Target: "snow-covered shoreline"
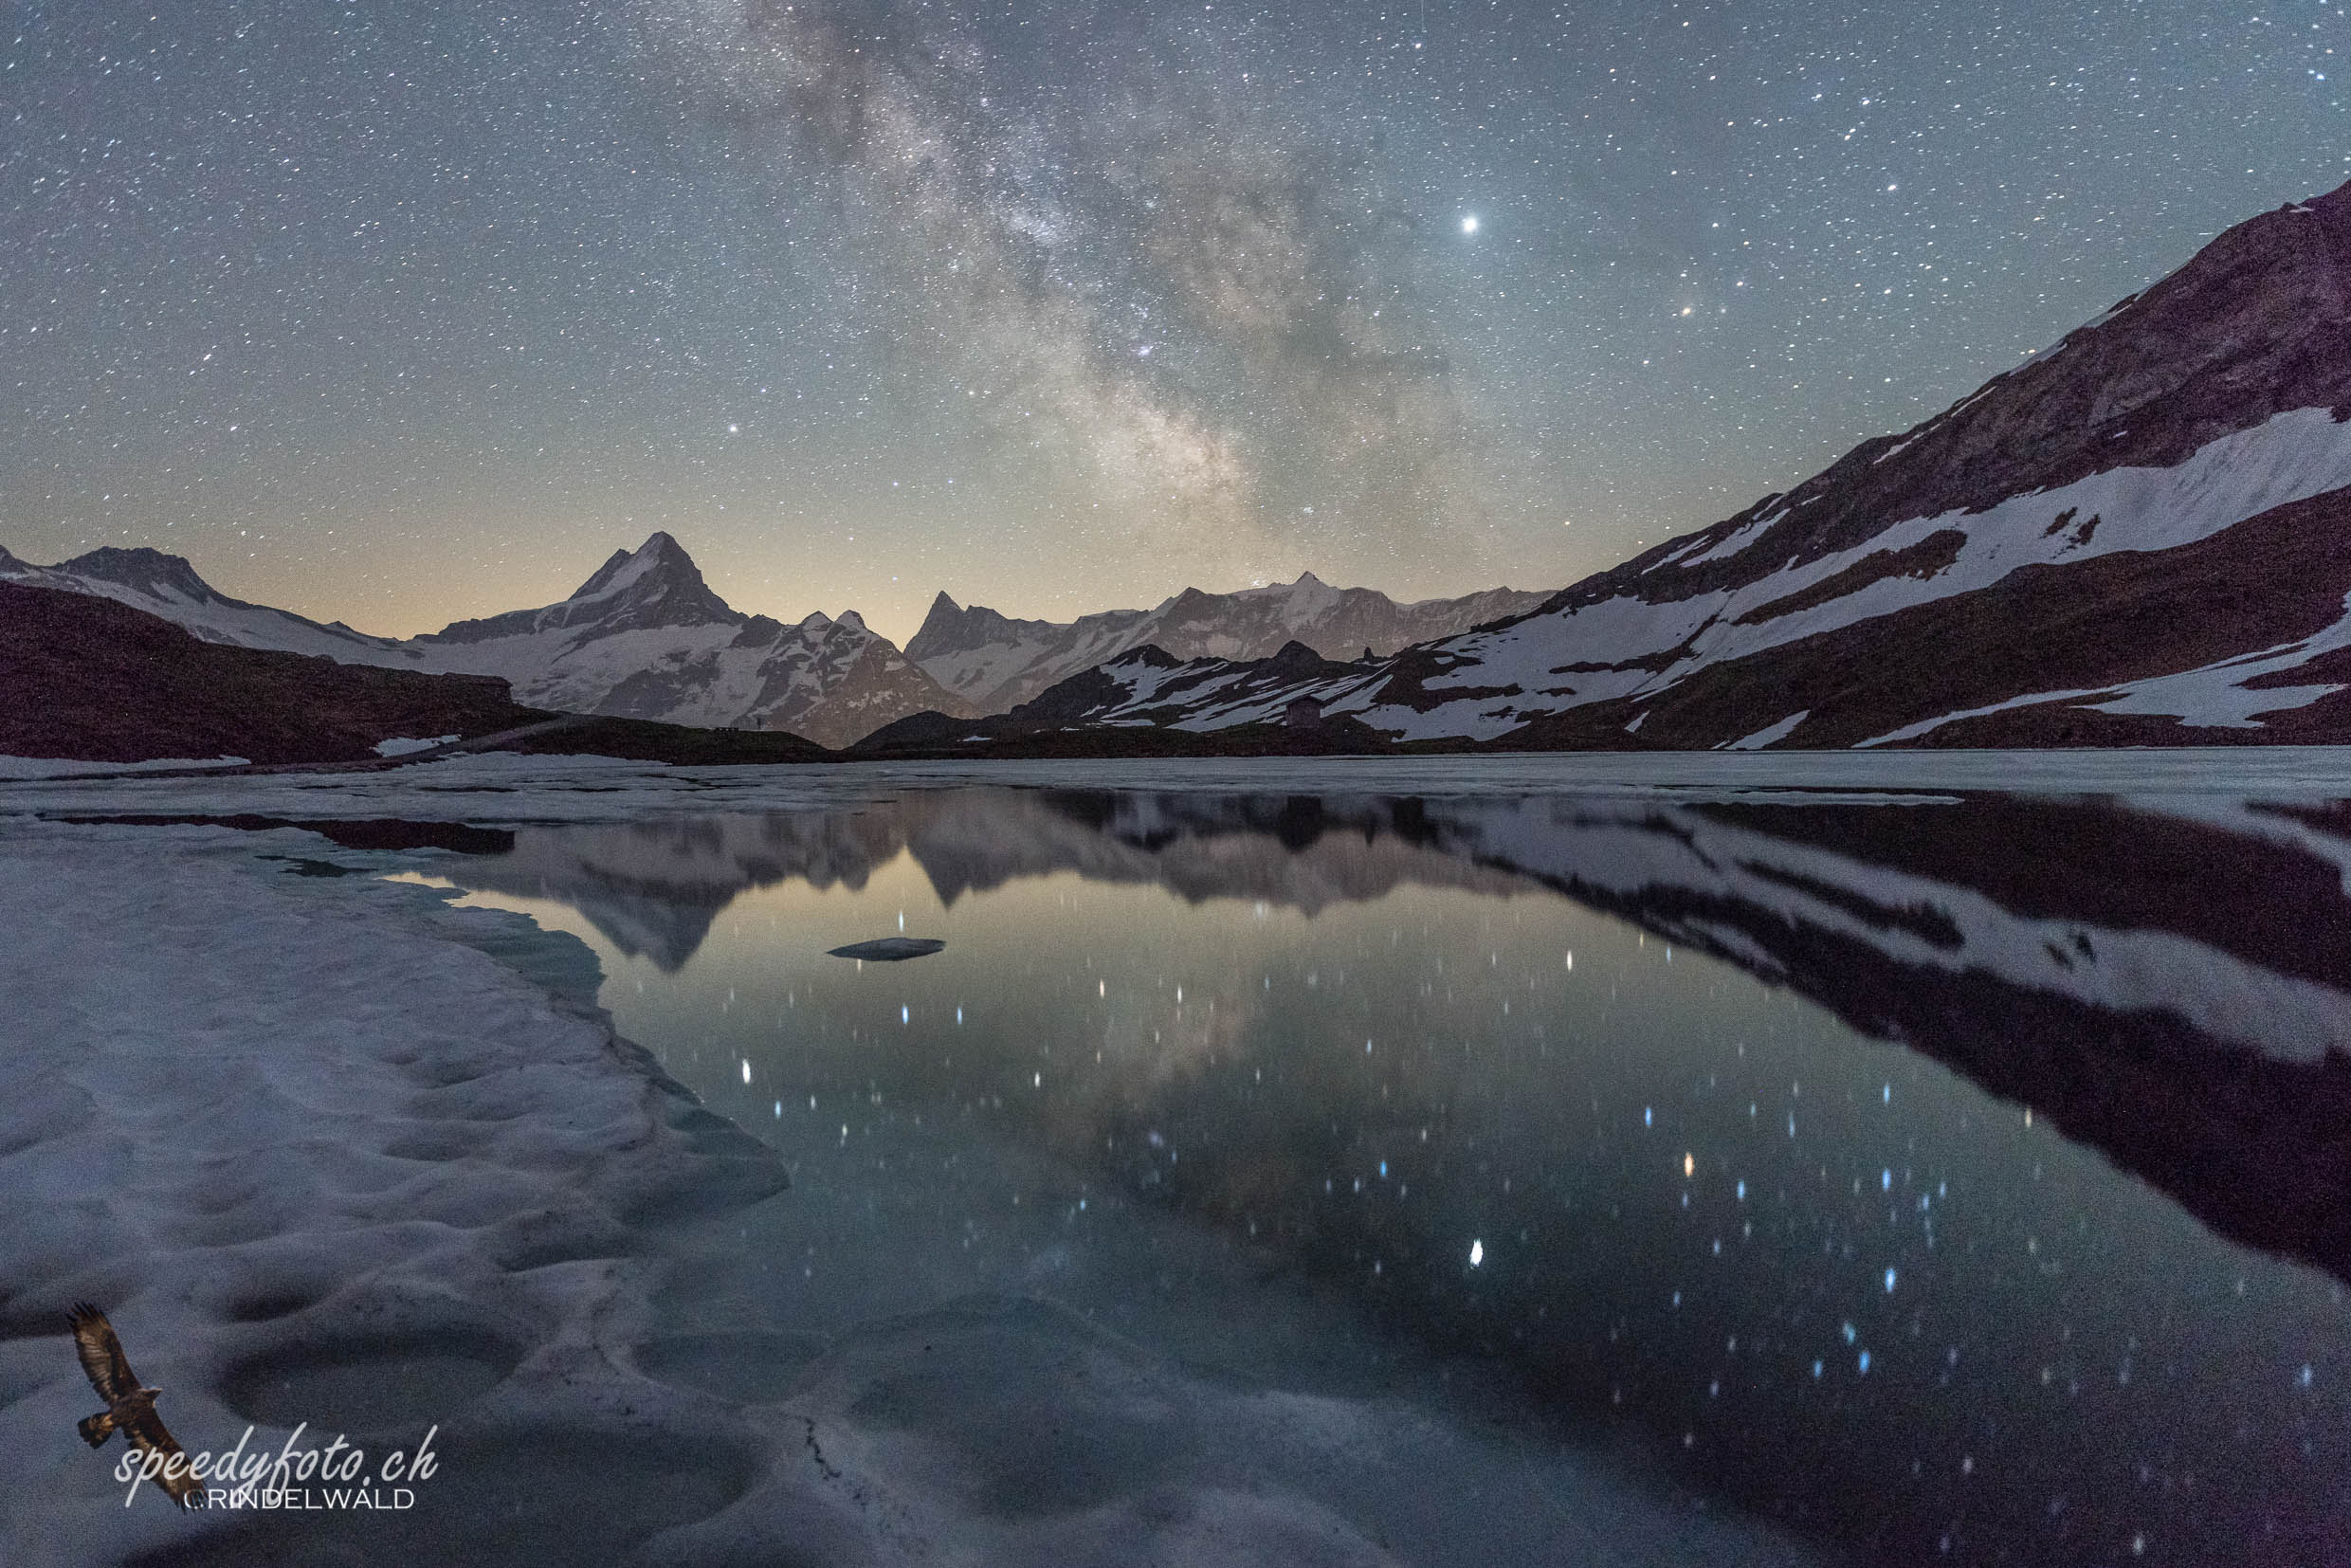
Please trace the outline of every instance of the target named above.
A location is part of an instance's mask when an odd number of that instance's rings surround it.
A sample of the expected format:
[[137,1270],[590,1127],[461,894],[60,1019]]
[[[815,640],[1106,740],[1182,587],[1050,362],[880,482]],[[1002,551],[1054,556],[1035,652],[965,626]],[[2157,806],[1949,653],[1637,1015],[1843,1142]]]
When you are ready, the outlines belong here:
[[[786,1185],[781,1165],[766,1148],[701,1110],[593,1012],[593,959],[562,975],[563,945],[513,916],[448,909],[421,890],[357,877],[343,883],[291,877],[253,854],[316,852],[310,834],[84,829],[20,831],[0,846],[0,903],[14,938],[0,954],[1,1030],[14,1090],[0,1117],[13,1209],[0,1234],[8,1295],[0,1554],[12,1564],[108,1562],[246,1522],[122,1504],[111,1453],[91,1455],[71,1431],[92,1398],[62,1339],[64,1304],[85,1297],[104,1304],[185,1447],[227,1449],[250,1418],[272,1447],[290,1431],[268,1417],[314,1388],[324,1428],[351,1377],[406,1382],[423,1408],[447,1401],[458,1431],[546,1418],[610,1426],[620,1382],[597,1341],[647,1271],[636,1230],[664,1207],[750,1202]],[[478,950],[527,951],[569,1001]],[[271,1388],[267,1366],[299,1368],[294,1385]],[[482,1378],[502,1379],[495,1395],[465,1399]],[[392,1411],[403,1429],[442,1413]]]
[[[381,817],[484,823],[616,822],[668,815],[841,808],[928,790],[974,785],[1033,788],[1449,796],[1552,793],[1729,798],[1804,792],[1943,794],[1977,791],[2078,795],[2239,794],[2269,799],[2351,797],[2351,747],[2281,746],[2228,748],[1929,751],[1529,753],[1469,757],[826,763],[784,766],[683,766],[595,757],[471,754],[372,773],[142,777],[113,765],[0,757],[0,818],[93,813],[270,814],[293,819]],[[103,766],[113,777],[80,776]]]

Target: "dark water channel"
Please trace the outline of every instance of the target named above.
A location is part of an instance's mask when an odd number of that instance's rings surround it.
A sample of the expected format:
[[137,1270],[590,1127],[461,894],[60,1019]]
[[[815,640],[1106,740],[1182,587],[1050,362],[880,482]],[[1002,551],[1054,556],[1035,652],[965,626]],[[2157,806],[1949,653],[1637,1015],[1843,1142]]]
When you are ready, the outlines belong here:
[[[2351,1272],[2351,813],[2204,794],[2150,800],[1252,797],[959,790],[837,812],[519,830],[512,849],[450,872],[483,898],[581,933],[599,950],[617,1023],[711,1103],[801,1163],[797,1202],[939,1208],[925,1249],[985,1247],[1011,1204],[1051,1205],[1055,1246],[1107,1259],[1142,1216],[1232,1244],[1267,1290],[1299,1289],[1400,1364],[1477,1368],[1547,1440],[1631,1449],[1704,1495],[1878,1561],[2312,1562],[2351,1560],[2351,1350],[2342,1283]],[[944,940],[936,955],[864,964],[826,950],[897,935]],[[803,1269],[890,1267],[892,1238],[876,1220],[863,1261],[811,1254]],[[951,1181],[888,1168],[916,1140]]]

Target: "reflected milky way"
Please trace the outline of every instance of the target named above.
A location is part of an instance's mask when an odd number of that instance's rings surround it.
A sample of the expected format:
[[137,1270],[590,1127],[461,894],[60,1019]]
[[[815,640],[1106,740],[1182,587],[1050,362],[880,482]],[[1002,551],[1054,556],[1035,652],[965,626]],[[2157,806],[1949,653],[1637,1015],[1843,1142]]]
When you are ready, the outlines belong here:
[[[2129,1559],[2317,1561],[2351,1549],[2337,1436],[2351,1358],[2339,1281],[2351,1277],[2351,976],[2341,811],[2205,795],[2127,803],[1972,796],[1936,803],[1166,795],[972,790],[845,811],[641,826],[519,830],[513,853],[450,863],[447,875],[598,944],[617,1021],[717,1107],[854,1192],[861,1148],[970,1172],[991,1147],[1044,1150],[1063,1170],[1072,1249],[1133,1203],[1184,1215],[1262,1254],[1267,1276],[1332,1289],[1420,1353],[1511,1369],[1552,1421],[1630,1428],[1698,1485],[1880,1558]],[[824,949],[899,931],[948,944],[920,964],[851,966]]]

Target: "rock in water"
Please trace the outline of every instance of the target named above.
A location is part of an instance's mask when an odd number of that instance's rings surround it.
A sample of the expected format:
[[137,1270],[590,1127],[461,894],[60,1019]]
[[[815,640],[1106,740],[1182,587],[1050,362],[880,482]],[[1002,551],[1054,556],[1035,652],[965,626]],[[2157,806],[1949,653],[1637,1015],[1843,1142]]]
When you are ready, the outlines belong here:
[[921,957],[939,952],[946,944],[940,939],[910,938],[900,936],[865,941],[829,950],[829,956],[876,961],[895,961]]

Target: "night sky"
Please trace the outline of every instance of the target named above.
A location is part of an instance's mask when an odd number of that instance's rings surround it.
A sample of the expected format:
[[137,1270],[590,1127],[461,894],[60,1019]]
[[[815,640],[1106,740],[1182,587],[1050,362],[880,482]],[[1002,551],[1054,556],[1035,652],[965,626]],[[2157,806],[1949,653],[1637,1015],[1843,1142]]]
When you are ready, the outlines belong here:
[[902,639],[935,593],[1054,618],[1314,573],[1405,596],[1560,585],[1801,478],[1862,437],[1913,424],[2180,263],[2221,227],[2351,177],[2335,49],[2351,52],[2342,9],[2328,4],[1490,3],[1234,5],[663,0],[492,6],[205,0],[10,0],[0,33],[0,545],[39,563],[113,543],[183,553],[224,592],[392,634],[561,597],[611,551],[667,528],[736,607],[787,617],[853,608]]

